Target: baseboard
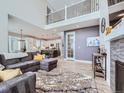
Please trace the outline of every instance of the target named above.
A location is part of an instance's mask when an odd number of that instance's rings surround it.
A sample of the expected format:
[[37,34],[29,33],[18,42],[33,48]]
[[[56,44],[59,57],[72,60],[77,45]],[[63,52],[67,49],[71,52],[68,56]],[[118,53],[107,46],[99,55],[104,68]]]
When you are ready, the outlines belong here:
[[64,58],[64,61],[75,61],[75,59],[68,59]]
[[75,59],[75,61],[83,63],[92,64],[92,61],[84,60],[79,60]]
[[[92,64],[92,61],[84,60],[80,60],[74,59],[76,60],[72,60],[74,61],[82,63]],[[68,61],[69,60],[64,58],[64,61]]]

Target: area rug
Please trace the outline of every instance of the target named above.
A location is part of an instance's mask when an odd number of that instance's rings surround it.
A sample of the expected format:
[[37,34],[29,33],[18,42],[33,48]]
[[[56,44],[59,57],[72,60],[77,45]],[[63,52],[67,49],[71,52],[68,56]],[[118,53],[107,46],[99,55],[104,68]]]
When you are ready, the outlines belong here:
[[94,80],[90,77],[79,73],[70,72],[56,73],[46,73],[42,71],[38,71],[36,74],[37,76],[36,89],[37,93],[97,93],[97,88],[96,88]]

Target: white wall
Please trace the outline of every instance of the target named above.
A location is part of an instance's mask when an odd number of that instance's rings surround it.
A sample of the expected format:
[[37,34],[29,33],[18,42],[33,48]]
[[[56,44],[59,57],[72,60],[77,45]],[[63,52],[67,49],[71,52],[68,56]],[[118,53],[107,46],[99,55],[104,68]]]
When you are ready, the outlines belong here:
[[30,23],[31,24],[35,25],[39,27],[42,27],[42,25],[45,25],[46,21],[46,15],[45,17],[47,10],[46,11],[47,7],[47,0],[0,0],[0,52],[7,52],[8,50],[8,14],[12,15],[25,21]]
[[7,11],[9,14],[19,18],[23,20],[33,24],[40,27],[46,23],[46,19],[47,5],[47,0],[1,0],[0,3],[3,3],[6,7]]
[[25,35],[35,36],[36,37],[41,38],[41,36],[44,32],[45,34],[45,31],[41,29],[41,28],[28,23],[24,21],[17,18],[16,18],[9,16],[8,25],[8,31],[11,32],[20,34],[21,33],[20,30],[21,29],[24,31],[22,33]]
[[100,30],[99,28],[100,34],[99,32],[100,36],[100,42],[101,44],[100,45],[104,46],[106,50],[107,54],[107,81],[110,86],[110,42],[105,41],[105,37],[106,37],[105,33],[101,33],[101,21],[103,17],[106,19],[106,27],[110,26],[109,25],[109,16],[108,5],[108,1],[106,0],[99,0],[100,2],[100,7],[99,5],[100,9]]
[[[7,52],[8,50],[8,28],[7,30],[8,22],[8,17],[7,13],[0,8],[0,53],[3,52]],[[0,2],[0,7],[3,6],[4,7]]]

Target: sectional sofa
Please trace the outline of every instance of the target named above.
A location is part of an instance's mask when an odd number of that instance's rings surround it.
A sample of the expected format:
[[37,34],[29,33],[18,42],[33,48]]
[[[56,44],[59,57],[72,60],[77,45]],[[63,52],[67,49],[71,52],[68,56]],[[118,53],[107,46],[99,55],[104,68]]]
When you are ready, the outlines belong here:
[[[53,70],[52,69],[57,67],[57,60],[43,60],[48,62],[45,62],[45,64],[41,64],[41,63],[42,62],[33,60],[34,55],[38,54],[36,53],[38,52],[29,52],[27,53],[12,53],[12,54],[10,53],[0,54],[0,64],[4,65],[5,67],[5,69],[9,69],[20,68],[23,73],[31,71],[34,72],[32,71],[36,71],[38,70],[43,68],[41,67],[45,67],[45,71],[47,68],[47,71]],[[41,66],[42,65],[44,66]]]
[[0,93],[36,93],[35,84],[36,86],[36,76],[34,72],[31,71],[36,71],[40,69],[41,69],[41,67],[45,67],[46,70],[46,67],[48,71],[51,70],[57,66],[57,60],[51,60],[49,63],[46,59],[47,63],[43,64],[42,65],[44,66],[41,66],[41,62],[39,61],[37,61],[33,60],[34,55],[38,54],[36,53],[38,52],[30,52],[26,53],[4,53],[0,54],[0,64],[4,65],[5,67],[5,69],[9,69],[20,68],[21,70],[24,74],[15,78],[11,79],[6,81],[0,82]]
[[5,67],[5,69],[9,69],[20,68],[23,73],[30,71],[38,71],[36,70],[40,69],[40,62],[33,60],[33,56],[37,54],[36,52],[29,52],[27,53],[6,53],[0,54],[0,64],[4,65]]
[[28,72],[24,74],[15,78],[11,79],[6,81],[0,82],[0,93],[36,93],[36,88],[35,90],[36,82],[36,77],[35,73],[31,72]]
[[41,50],[41,54],[44,54],[48,56],[46,57],[53,58],[60,56],[60,50],[50,49],[52,50]]

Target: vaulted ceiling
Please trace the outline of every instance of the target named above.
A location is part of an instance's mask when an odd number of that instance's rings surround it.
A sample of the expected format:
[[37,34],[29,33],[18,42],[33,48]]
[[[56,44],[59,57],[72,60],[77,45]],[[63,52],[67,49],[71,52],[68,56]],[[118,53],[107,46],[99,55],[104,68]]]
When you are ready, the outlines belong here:
[[48,40],[60,38],[60,37],[59,33],[55,32],[50,32],[43,30],[40,28],[31,24],[24,21],[20,19],[13,16],[9,15],[8,25],[8,29],[10,33],[16,34],[20,34],[20,29],[24,30],[23,31],[23,35],[30,37],[36,37],[36,38]]

